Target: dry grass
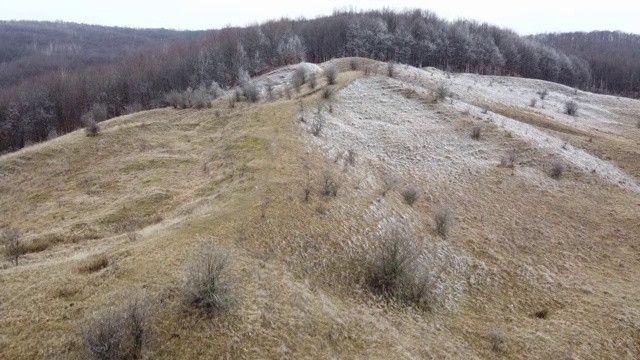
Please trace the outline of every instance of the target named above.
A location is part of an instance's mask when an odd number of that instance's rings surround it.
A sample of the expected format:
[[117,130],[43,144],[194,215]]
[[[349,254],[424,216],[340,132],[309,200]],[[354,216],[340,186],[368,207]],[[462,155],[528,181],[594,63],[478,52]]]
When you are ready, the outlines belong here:
[[[436,180],[426,181],[422,174],[383,167],[358,147],[358,166],[345,171],[322,153],[330,136],[316,138],[299,128],[297,102],[283,99],[267,103],[243,103],[230,110],[225,97],[214,100],[211,111],[162,109],[134,114],[101,123],[103,135],[89,140],[81,131],[0,158],[0,225],[26,229],[25,240],[50,239],[47,250],[22,256],[19,267],[1,263],[0,353],[11,359],[55,358],[86,359],[78,325],[91,321],[93,314],[134,285],[142,285],[154,297],[154,341],[146,358],[303,358],[312,355],[329,358],[420,358],[472,358],[551,359],[572,352],[579,358],[634,359],[640,352],[636,343],[639,290],[631,285],[640,274],[636,259],[638,195],[597,181],[589,174],[568,174],[557,185],[546,177],[548,154],[485,126],[482,143],[469,142],[467,125],[461,124],[460,139],[483,147],[476,150],[490,165],[469,177],[430,170]],[[446,303],[429,313],[372,295],[364,280],[362,254],[374,254],[375,240],[391,218],[407,220],[417,246],[430,256],[429,268],[442,279],[431,290]],[[196,238],[204,237],[233,252],[242,288],[227,316],[210,321],[185,315],[181,290]],[[424,202],[409,210],[396,195],[380,200],[380,180],[371,175],[392,172],[424,191]],[[325,168],[341,175],[340,197],[326,202],[313,197],[305,204],[300,191],[311,178],[316,188]],[[457,223],[450,239],[430,238],[431,204],[442,202],[456,209]],[[78,272],[78,257],[85,253],[102,253],[118,263],[118,272],[100,271],[88,276]],[[635,143],[595,134],[592,151],[607,151],[617,163],[633,165],[634,153],[618,157],[615,146],[630,151]],[[162,222],[142,225],[134,243],[115,230],[130,217],[161,216]],[[344,60],[335,87],[335,114],[344,114],[340,89],[363,73],[348,71],[349,62]],[[513,148],[520,159],[515,176],[507,176],[490,161]],[[498,328],[506,334],[506,351],[496,351],[486,337]],[[446,103],[434,107],[443,114],[428,113],[445,123],[445,116],[460,114]],[[256,207],[266,195],[275,198],[262,222]],[[300,90],[312,110],[323,94]],[[362,68],[371,67],[384,76],[384,64],[361,59]],[[541,321],[530,314],[544,308],[552,315]],[[410,81],[435,85],[441,80],[428,77]],[[397,77],[388,81],[405,81],[405,70],[398,68]],[[209,165],[210,175],[202,175],[203,161]],[[334,118],[327,123],[327,135],[333,132]],[[91,174],[88,188],[82,181]]]
[[79,270],[82,273],[91,273],[99,271],[109,266],[110,262],[108,256],[104,254],[100,255],[94,256],[85,261],[80,265]]

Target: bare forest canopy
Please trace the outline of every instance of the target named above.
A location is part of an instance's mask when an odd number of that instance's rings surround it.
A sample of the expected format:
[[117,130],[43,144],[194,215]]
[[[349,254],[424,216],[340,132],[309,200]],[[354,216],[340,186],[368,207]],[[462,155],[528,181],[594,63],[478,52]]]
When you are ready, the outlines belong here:
[[[37,75],[29,74],[29,70],[10,70],[29,81],[17,81],[9,76],[0,90],[0,152],[16,150],[29,143],[42,141],[57,134],[69,132],[81,126],[82,116],[97,106],[105,111],[106,118],[119,116],[133,109],[148,109],[165,105],[164,96],[171,91],[198,88],[204,90],[237,84],[242,74],[257,75],[279,66],[306,61],[318,63],[339,57],[356,56],[402,63],[420,67],[431,66],[450,71],[527,77],[547,80],[585,89],[595,89],[591,67],[586,59],[574,52],[555,49],[535,38],[522,37],[511,30],[467,20],[451,22],[440,18],[431,12],[418,10],[399,12],[385,10],[362,12],[336,12],[331,16],[308,20],[282,19],[244,28],[228,28],[202,33],[187,33],[182,40],[175,32],[164,30],[138,30],[55,23],[0,23],[3,28],[0,37],[0,74],[14,62],[35,56],[35,63],[46,63]],[[53,54],[59,63],[44,61]],[[33,24],[33,32],[19,29],[28,27]],[[115,63],[110,56],[120,57]]]
[[533,38],[546,45],[551,46],[561,51],[584,59],[589,63],[593,79],[592,86],[595,91],[603,93],[619,94],[631,97],[640,97],[640,35],[620,32],[604,31],[580,32],[553,34],[539,34]]

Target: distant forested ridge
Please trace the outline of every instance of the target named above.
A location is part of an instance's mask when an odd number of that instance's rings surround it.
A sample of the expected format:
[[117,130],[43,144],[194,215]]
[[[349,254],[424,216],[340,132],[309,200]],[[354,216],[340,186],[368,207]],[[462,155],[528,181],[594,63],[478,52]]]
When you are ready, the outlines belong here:
[[605,93],[619,94],[637,98],[640,94],[640,35],[621,32],[603,31],[596,31],[592,32],[578,32],[554,34],[538,34],[534,38],[542,43],[556,48],[568,54],[585,59],[590,66],[593,80],[592,84],[594,91]]
[[[593,88],[593,75],[589,63],[577,54],[556,49],[535,38],[522,37],[510,30],[468,20],[449,22],[428,11],[417,10],[398,12],[385,10],[363,12],[337,11],[333,15],[309,20],[282,19],[244,28],[227,28],[209,31],[203,38],[201,33],[190,33],[181,38],[173,32],[127,29],[126,34],[140,31],[140,44],[120,47],[113,45],[123,41],[101,42],[98,34],[90,35],[92,26],[59,23],[49,24],[59,33],[36,43],[22,31],[18,42],[2,30],[0,44],[15,44],[0,50],[0,58],[5,59],[0,69],[11,65],[11,59],[20,59],[31,54],[59,54],[60,63],[46,63],[53,69],[34,75],[25,75],[28,81],[11,80],[15,70],[9,71],[0,90],[0,152],[15,150],[29,143],[42,141],[56,134],[72,131],[81,125],[81,117],[97,103],[106,109],[107,117],[119,116],[132,108],[148,109],[165,105],[163,98],[169,91],[190,88],[209,89],[215,87],[236,85],[243,74],[257,75],[279,66],[306,61],[317,63],[344,56],[356,56],[408,64],[419,67],[432,66],[451,71],[527,77],[547,80],[585,89]],[[74,30],[76,39],[96,38],[76,48],[81,41],[65,41],[65,26],[87,27],[83,30]],[[97,60],[82,60],[80,65],[71,65],[86,52],[94,54]],[[114,39],[124,35],[116,28],[106,28],[113,30]],[[116,61],[109,61],[110,54],[123,56]],[[173,40],[181,40],[168,45]]]

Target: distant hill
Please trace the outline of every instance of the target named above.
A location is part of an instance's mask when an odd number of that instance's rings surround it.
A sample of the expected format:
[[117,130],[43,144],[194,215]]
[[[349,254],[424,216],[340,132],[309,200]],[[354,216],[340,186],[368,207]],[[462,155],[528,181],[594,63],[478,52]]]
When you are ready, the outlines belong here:
[[0,21],[0,87],[11,86],[48,72],[62,69],[69,71],[89,65],[111,63],[137,52],[185,41],[203,39],[206,31],[181,31],[162,29],[138,29],[118,27],[110,27],[62,22],[12,21]]
[[640,94],[640,35],[633,34],[616,31],[594,31],[592,32],[552,33],[536,35],[534,38],[543,43],[566,53],[583,58],[590,64],[594,90],[605,93],[618,93],[637,98]]

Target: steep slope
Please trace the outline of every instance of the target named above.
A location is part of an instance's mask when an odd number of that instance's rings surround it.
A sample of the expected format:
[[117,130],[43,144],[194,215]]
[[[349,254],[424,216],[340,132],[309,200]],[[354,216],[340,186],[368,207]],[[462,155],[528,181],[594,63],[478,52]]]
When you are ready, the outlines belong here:
[[[142,288],[152,297],[152,341],[145,355],[150,358],[516,358],[634,359],[640,355],[640,296],[634,282],[640,275],[639,256],[638,129],[634,128],[640,104],[636,101],[583,93],[552,83],[520,79],[446,74],[436,70],[397,66],[395,78],[384,77],[386,64],[356,58],[372,75],[349,70],[349,59],[334,61],[342,71],[325,100],[323,79],[314,91],[306,86],[290,100],[283,97],[271,102],[229,104],[226,98],[215,101],[211,110],[158,109],[105,121],[101,135],[91,139],[78,131],[0,158],[0,227],[22,228],[30,250],[17,267],[2,262],[0,302],[0,352],[11,358],[83,358],[82,330],[95,312],[119,301],[128,290]],[[383,235],[398,227],[410,235],[421,250],[422,266],[431,279],[427,306],[412,306],[374,296],[366,283],[367,263]],[[206,239],[232,251],[236,273],[237,302],[227,315],[211,321],[186,310],[182,303],[185,268],[192,262],[199,240]],[[444,204],[456,215],[446,239],[437,235],[431,214]],[[292,66],[263,76],[258,83],[271,80],[282,94]],[[576,118],[561,114],[563,102],[575,96],[581,107]],[[410,185],[419,189],[420,197],[412,207],[404,203],[401,191]],[[87,262],[103,254],[110,264],[94,272],[82,271]],[[552,160],[562,160],[567,169],[558,180],[547,176]],[[340,182],[336,196],[322,196],[325,175]],[[540,88],[550,93],[535,109],[527,106]],[[437,102],[434,94],[440,85],[455,93]],[[516,156],[513,169],[499,165],[507,153]],[[475,125],[482,126],[479,141],[468,136]],[[309,132],[318,121],[324,124],[316,137]],[[321,75],[321,68],[309,65],[307,69]],[[395,184],[383,197],[383,187]],[[305,189],[311,189],[309,201],[305,201]]]

